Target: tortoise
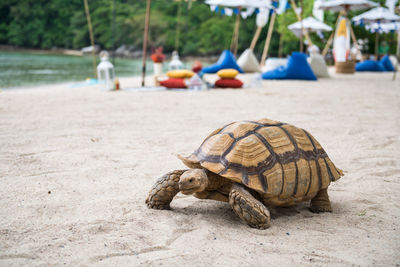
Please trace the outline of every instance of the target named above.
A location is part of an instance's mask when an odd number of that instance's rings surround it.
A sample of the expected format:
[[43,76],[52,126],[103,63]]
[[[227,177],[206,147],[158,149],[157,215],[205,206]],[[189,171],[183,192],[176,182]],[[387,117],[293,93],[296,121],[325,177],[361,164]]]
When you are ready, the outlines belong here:
[[158,209],[170,209],[170,203],[175,195],[180,192],[186,195],[193,195],[200,199],[211,199],[219,201],[229,202],[235,213],[252,228],[265,229],[270,226],[270,214],[267,206],[290,206],[301,202],[310,200],[310,210],[315,213],[332,211],[327,189],[331,182],[337,180],[343,175],[343,171],[335,167],[327,154],[316,139],[306,131],[289,124],[267,119],[263,119],[256,121],[244,121],[234,122],[214,131],[207,137],[196,151],[187,157],[177,155],[190,170],[175,170],[164,175],[153,186],[145,202],[149,208]]

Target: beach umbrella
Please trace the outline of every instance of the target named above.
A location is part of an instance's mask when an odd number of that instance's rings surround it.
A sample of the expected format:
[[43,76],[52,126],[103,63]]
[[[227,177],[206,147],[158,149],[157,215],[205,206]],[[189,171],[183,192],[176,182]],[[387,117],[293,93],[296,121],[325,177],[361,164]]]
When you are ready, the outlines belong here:
[[300,8],[297,8],[296,4],[294,0],[290,0],[290,3],[295,13],[297,18],[300,23],[301,27],[302,35],[300,35],[300,52],[303,52],[304,48],[303,50],[304,43],[303,45],[303,34],[306,38],[308,43],[308,47],[310,47],[312,46],[312,42],[307,31],[304,28],[302,24],[303,17],[302,19],[303,11],[303,0],[300,0]]
[[367,24],[366,23],[365,28],[373,33],[377,33],[375,32],[382,33],[397,32],[397,51],[396,53],[398,57],[400,54],[400,22],[383,23],[379,23],[375,22],[377,23]]
[[[335,27],[336,28],[338,24],[342,14],[347,18],[347,12],[351,10],[363,10],[378,6],[378,4],[374,2],[367,0],[330,0],[322,3],[318,7],[323,10],[328,11],[340,12],[336,22]],[[335,32],[332,32],[331,36],[330,36],[326,45],[322,53],[323,56],[325,56],[329,48],[332,43]],[[350,28],[350,32],[353,42],[356,47],[358,51],[360,51],[357,42],[354,32],[350,24],[349,23]]]
[[366,24],[365,27],[368,30],[374,33],[377,32],[383,33],[396,32],[400,32],[400,22],[382,23],[378,23],[377,22],[370,24]]
[[207,0],[206,2],[208,5],[221,6],[237,8],[239,7],[246,8],[252,7],[253,8],[262,8],[260,7],[268,8],[272,8],[268,1],[262,0]]
[[322,2],[319,7],[319,8],[324,10],[329,11],[339,12],[345,10],[345,11],[356,10],[363,10],[378,6],[378,4],[374,2],[367,0],[330,0],[328,1]]
[[326,24],[312,17],[308,17],[300,21],[292,24],[288,26],[288,29],[292,31],[296,36],[298,36],[302,35],[302,29],[304,29],[308,32],[330,31],[332,31],[332,28]]
[[[388,9],[383,7],[377,7],[359,15],[353,18],[352,21],[358,24],[369,23],[380,23],[389,22],[400,21],[400,16],[397,15],[392,12]],[[375,52],[375,58],[378,59],[378,53],[379,35],[379,31],[376,31]]]
[[257,8],[266,8],[271,9],[272,7],[268,1],[264,0],[207,0],[205,3],[211,6],[217,7],[222,7],[235,8],[236,18],[234,29],[234,32],[231,43],[231,50],[236,57],[237,51],[239,33],[240,21],[241,12],[242,8],[247,8],[249,12],[246,13],[246,16],[253,12]]
[[[380,33],[397,32],[397,47],[396,52],[397,60],[395,66],[395,70],[399,69],[398,68],[398,64],[400,53],[400,22],[392,22],[390,23],[374,23],[365,25],[365,28],[370,31],[374,33],[378,32]],[[393,80],[395,80],[396,75],[396,71],[393,73]]]
[[381,23],[386,22],[391,22],[398,21],[400,20],[400,16],[397,15],[392,12],[387,8],[381,7],[376,7],[353,18],[352,21],[358,24],[367,23],[372,23],[377,22]]

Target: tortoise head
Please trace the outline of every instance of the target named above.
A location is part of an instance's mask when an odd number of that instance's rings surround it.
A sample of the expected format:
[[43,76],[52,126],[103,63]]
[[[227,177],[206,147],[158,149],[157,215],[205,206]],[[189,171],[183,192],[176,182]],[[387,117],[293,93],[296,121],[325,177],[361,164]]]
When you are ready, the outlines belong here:
[[208,178],[205,170],[203,169],[189,169],[189,170],[183,173],[180,178],[179,183],[179,189],[183,194],[188,195],[204,191],[205,189],[208,185]]

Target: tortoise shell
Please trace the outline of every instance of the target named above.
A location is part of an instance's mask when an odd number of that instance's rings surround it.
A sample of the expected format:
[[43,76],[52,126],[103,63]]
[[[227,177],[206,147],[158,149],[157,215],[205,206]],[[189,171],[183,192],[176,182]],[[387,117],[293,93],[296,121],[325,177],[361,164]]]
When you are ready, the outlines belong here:
[[229,124],[212,132],[194,153],[188,157],[180,157],[185,164],[192,168],[203,168],[220,175],[235,182],[241,183],[260,193],[285,198],[293,196],[302,197],[312,192],[316,192],[329,186],[330,182],[338,180],[344,173],[335,166],[317,140],[306,131],[291,125],[267,119],[256,121],[242,121]]

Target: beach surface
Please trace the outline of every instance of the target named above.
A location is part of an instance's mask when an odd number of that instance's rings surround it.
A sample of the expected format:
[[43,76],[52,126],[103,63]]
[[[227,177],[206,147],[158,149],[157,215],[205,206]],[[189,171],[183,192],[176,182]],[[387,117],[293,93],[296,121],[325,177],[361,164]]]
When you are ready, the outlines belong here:
[[[317,82],[293,81],[264,81],[261,87],[238,90],[136,92],[132,91],[105,92],[94,86],[72,88],[66,84],[21,90],[5,90],[0,92],[0,266],[159,266],[359,266],[400,266],[400,78],[393,82],[391,73],[358,73],[354,75],[335,75],[330,79],[322,79]],[[289,123],[308,130],[321,144],[337,167],[344,170],[345,176],[328,187],[333,209],[332,213],[314,214],[309,211],[307,202],[294,207],[272,209],[272,226],[266,230],[253,229],[241,222],[227,203],[197,199],[191,196],[177,195],[171,205],[172,210],[149,210],[144,203],[147,195],[157,178],[172,170],[186,168],[175,155],[192,153],[213,130],[233,121],[262,119],[268,118]],[[121,79],[122,87],[139,86],[139,79]]]

